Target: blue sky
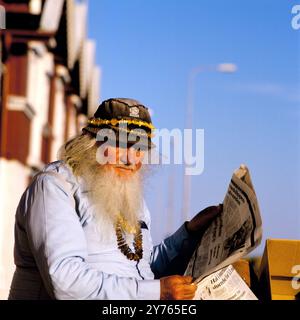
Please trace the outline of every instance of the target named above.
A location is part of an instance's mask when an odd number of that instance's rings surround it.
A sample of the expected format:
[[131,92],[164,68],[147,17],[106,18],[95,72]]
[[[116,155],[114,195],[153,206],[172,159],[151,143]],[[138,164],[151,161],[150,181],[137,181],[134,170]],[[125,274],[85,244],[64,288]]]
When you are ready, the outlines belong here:
[[[192,177],[192,188],[190,217],[207,206],[222,202],[233,170],[243,163],[248,165],[259,200],[263,222],[264,238],[287,238],[300,239],[300,74],[299,54],[300,30],[294,30],[291,25],[292,16],[291,9],[298,1],[280,0],[276,1],[268,0],[186,1],[160,0],[145,1],[131,0],[89,0],[88,35],[97,42],[97,62],[102,68],[101,100],[111,97],[131,97],[137,99],[154,110],[153,121],[157,128],[184,128],[187,100],[188,74],[196,66],[214,66],[223,62],[237,63],[238,71],[233,74],[223,74],[209,71],[199,74],[195,82],[193,127],[205,129],[205,169],[201,175]],[[183,166],[163,166],[156,170],[147,187],[147,199],[152,215],[152,231],[155,244],[181,225],[182,219]],[[260,254],[265,243],[255,252]]]

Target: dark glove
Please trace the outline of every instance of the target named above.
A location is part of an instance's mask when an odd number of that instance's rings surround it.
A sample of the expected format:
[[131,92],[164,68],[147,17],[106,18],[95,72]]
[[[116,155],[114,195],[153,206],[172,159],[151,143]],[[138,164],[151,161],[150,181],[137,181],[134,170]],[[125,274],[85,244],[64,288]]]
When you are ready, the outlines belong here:
[[188,222],[185,223],[186,228],[190,235],[197,237],[201,237],[205,231],[215,218],[219,216],[223,210],[223,206],[224,205],[220,204],[217,206],[211,206],[201,211],[197,214]]

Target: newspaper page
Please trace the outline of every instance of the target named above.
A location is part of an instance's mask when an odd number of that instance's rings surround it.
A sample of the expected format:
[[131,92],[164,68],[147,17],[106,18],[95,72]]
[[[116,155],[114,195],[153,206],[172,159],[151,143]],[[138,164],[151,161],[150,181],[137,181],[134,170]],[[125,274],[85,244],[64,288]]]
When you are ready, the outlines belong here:
[[257,298],[231,264],[230,266],[225,267],[218,271],[217,271],[203,279],[197,286],[197,290],[195,294],[194,300],[258,300]]
[[260,244],[262,237],[262,223],[257,199],[248,169],[245,165],[241,165],[238,169],[234,171],[233,175],[223,202],[223,211],[220,216],[216,218],[205,232],[186,269],[185,275],[190,275],[194,278],[196,283],[200,281],[206,276],[220,269],[233,263],[246,255]]

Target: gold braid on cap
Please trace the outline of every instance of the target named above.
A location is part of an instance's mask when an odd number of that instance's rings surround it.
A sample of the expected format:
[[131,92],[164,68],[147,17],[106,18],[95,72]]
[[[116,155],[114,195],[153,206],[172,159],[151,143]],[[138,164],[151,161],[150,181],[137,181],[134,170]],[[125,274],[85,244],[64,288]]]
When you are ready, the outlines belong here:
[[131,130],[119,127],[114,127],[113,125],[113,128],[117,128],[120,132],[121,131],[134,134],[138,136],[143,136],[153,138],[154,136],[154,134],[152,133],[147,133],[138,131],[135,129]]
[[103,125],[110,125],[115,126],[118,124],[125,124],[125,123],[129,125],[133,124],[138,126],[141,127],[143,126],[152,130],[156,129],[155,128],[152,123],[149,123],[144,121],[132,119],[120,119],[122,120],[114,119],[109,120],[98,118],[93,118],[88,120],[88,124],[91,124],[96,126]]

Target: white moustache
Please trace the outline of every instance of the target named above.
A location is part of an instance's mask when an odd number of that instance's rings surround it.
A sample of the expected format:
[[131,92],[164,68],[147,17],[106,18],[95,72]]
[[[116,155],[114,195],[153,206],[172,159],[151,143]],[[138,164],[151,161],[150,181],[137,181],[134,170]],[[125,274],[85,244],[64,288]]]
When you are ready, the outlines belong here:
[[115,165],[114,168],[118,168],[132,171],[136,168],[135,167],[134,165]]

